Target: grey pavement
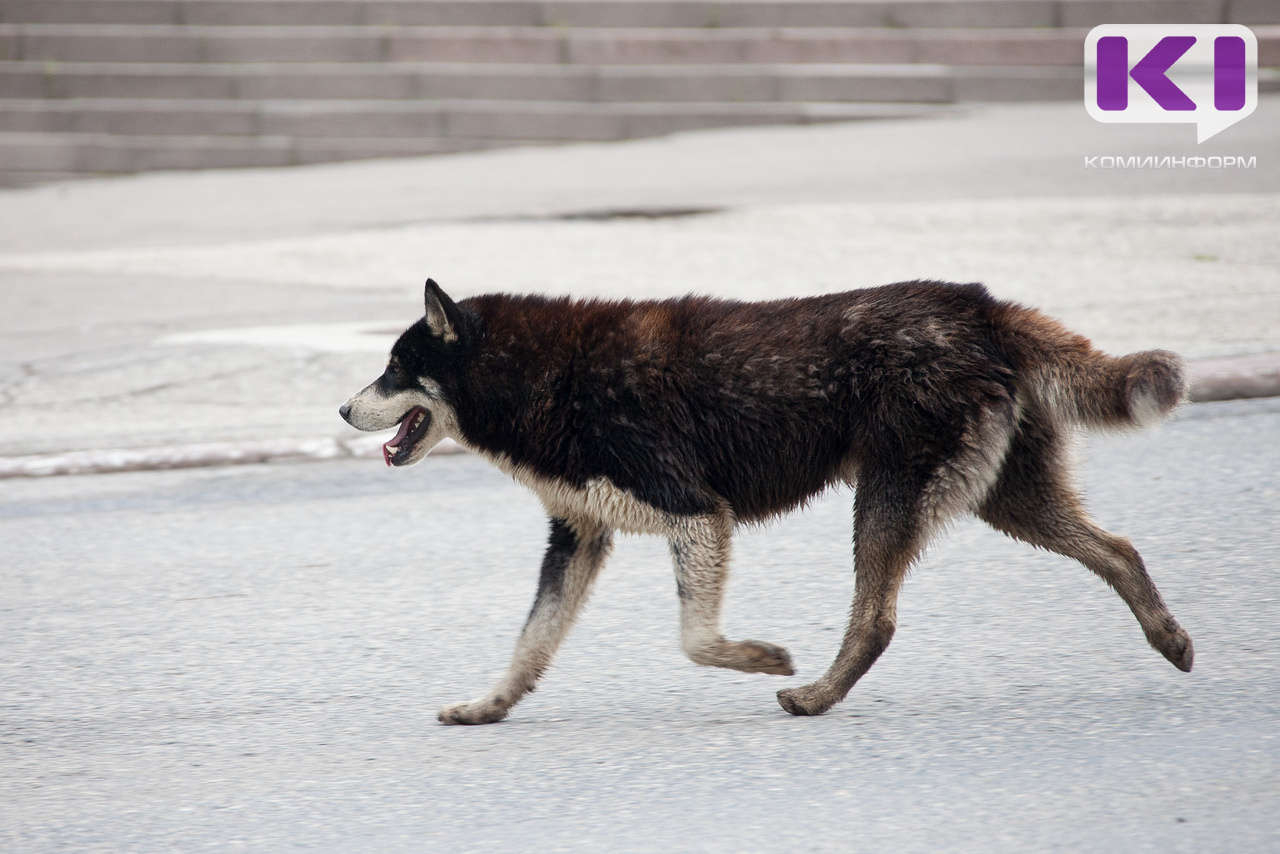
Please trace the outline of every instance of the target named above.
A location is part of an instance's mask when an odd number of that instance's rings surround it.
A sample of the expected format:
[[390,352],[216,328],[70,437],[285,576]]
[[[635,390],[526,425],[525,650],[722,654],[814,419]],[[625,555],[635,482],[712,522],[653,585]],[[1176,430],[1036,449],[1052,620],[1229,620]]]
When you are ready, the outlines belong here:
[[[1191,126],[1100,125],[1075,104],[972,106],[929,118],[806,127],[699,132],[661,139],[299,168],[151,175],[0,191],[0,456],[11,473],[19,456],[305,440],[345,452],[372,448],[334,416],[336,404],[378,372],[392,334],[418,314],[421,281],[432,275],[457,297],[497,289],[604,296],[667,296],[696,291],[750,299],[823,292],[913,278],[984,281],[996,294],[1041,306],[1113,352],[1163,346],[1197,359],[1247,358],[1269,389],[1280,375],[1280,98],[1264,95],[1256,114],[1198,147]],[[1257,157],[1254,169],[1103,169],[1086,166],[1086,157]],[[80,470],[43,460],[40,470]]]
[[676,594],[664,544],[652,538],[623,538],[584,617],[541,686],[500,725],[444,728],[433,720],[439,706],[477,695],[502,668],[533,594],[546,525],[535,499],[470,455],[431,459],[413,469],[389,470],[370,460],[6,481],[0,492],[0,648],[0,849],[17,852],[250,850],[395,851],[1275,851],[1280,834],[1280,551],[1274,525],[1280,513],[1280,403],[1259,400],[1193,405],[1165,428],[1133,436],[1097,438],[1086,445],[1083,477],[1092,511],[1105,526],[1132,538],[1198,650],[1195,671],[1183,675],[1150,649],[1118,597],[1080,566],[1000,537],[975,523],[959,524],[931,550],[904,587],[895,642],[844,703],[822,718],[790,718],[774,702],[775,689],[817,675],[835,652],[851,592],[849,494],[837,493],[766,529],[738,535],[726,629],[790,646],[800,673],[793,680],[696,668],[678,652]]
[[[678,654],[674,587],[660,541],[623,540],[584,619],[542,687],[497,727],[438,727],[436,708],[477,694],[502,667],[533,593],[545,523],[534,499],[469,455],[435,456],[407,472],[344,456],[374,448],[337,421],[336,405],[380,370],[391,334],[417,316],[422,278],[433,275],[459,296],[495,288],[639,297],[699,291],[752,298],[825,291],[918,276],[985,280],[996,293],[1044,306],[1112,351],[1166,345],[1228,374],[1245,360],[1266,370],[1280,344],[1280,101],[1265,97],[1256,115],[1198,148],[1191,128],[1100,127],[1076,105],[983,107],[912,121],[691,134],[662,140],[300,169],[145,176],[0,192],[0,463],[39,454],[263,454],[308,443],[331,461],[0,481],[0,850],[247,850],[749,850],[1277,850],[1280,770],[1277,635],[1280,404],[1272,399],[1195,404],[1152,433],[1090,440],[1083,481],[1098,519],[1133,539],[1198,648],[1196,671],[1181,675],[1147,647],[1119,599],[1081,568],[963,523],[935,547],[905,587],[896,642],[844,705],[818,720],[790,719],[772,699],[784,680],[697,669]],[[790,646],[806,679],[833,655],[850,595],[848,494],[832,494],[797,517],[739,536],[727,629]],[[1084,156],[1257,156],[1253,170],[1088,170]]]
[[[228,242],[486,217],[541,216],[592,211],[820,202],[925,201],[945,199],[1263,193],[1280,192],[1280,95],[1261,95],[1255,114],[1198,146],[1193,125],[1103,125],[1089,118],[1080,103],[958,106],[923,118],[795,127],[702,131],[646,140],[527,148],[423,158],[275,169],[166,173],[0,191],[0,252],[22,252]],[[1258,156],[1256,170],[1085,170],[1083,157],[1104,155],[1201,156]]]

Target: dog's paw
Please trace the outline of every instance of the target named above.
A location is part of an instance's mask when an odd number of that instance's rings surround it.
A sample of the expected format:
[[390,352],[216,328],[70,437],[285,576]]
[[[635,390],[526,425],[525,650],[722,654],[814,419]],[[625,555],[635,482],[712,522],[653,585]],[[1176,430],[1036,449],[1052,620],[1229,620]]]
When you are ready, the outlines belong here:
[[836,700],[831,697],[829,693],[814,685],[809,685],[797,688],[780,690],[777,694],[778,701],[784,710],[795,716],[814,716],[823,714],[835,704]]
[[1176,667],[1183,672],[1191,672],[1194,660],[1194,647],[1190,636],[1179,626],[1175,623],[1171,629],[1158,638],[1152,638],[1151,642],[1160,653]]
[[789,652],[785,648],[766,642],[747,640],[732,645],[735,660],[732,667],[741,671],[789,676],[795,673]]
[[445,725],[475,725],[499,722],[507,716],[509,709],[507,705],[491,700],[479,700],[454,705],[443,708],[438,715],[438,720]]

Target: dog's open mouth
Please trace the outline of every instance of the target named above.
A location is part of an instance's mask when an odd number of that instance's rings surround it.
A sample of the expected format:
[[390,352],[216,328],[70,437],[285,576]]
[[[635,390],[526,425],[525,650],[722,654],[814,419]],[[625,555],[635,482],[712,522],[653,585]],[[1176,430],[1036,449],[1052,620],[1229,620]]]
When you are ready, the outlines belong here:
[[387,466],[397,466],[406,464],[412,455],[415,446],[428,432],[431,422],[431,413],[423,407],[414,407],[401,420],[398,432],[390,441],[383,445],[383,455]]

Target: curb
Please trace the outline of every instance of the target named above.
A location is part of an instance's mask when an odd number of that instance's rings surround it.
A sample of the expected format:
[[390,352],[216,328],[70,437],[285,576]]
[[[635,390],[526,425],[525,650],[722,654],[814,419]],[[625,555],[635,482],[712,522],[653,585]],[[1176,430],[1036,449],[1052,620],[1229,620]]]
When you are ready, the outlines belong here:
[[1205,402],[1280,396],[1280,353],[1266,353],[1254,355],[1226,358],[1198,360],[1190,364],[1192,375],[1190,398],[1192,402]]
[[[239,465],[260,463],[314,461],[342,458],[380,458],[382,438],[341,440],[325,437],[242,442],[209,443],[134,449],[104,449],[52,454],[0,457],[0,479],[65,475],[114,473]],[[466,453],[456,443],[446,439],[431,451],[432,455]]]
[[[381,456],[382,437],[362,437],[344,440],[325,437],[242,442],[208,443],[150,448],[92,450],[52,454],[0,457],[0,479],[194,468],[277,462],[315,461],[342,458],[377,458]],[[1192,377],[1190,399],[1192,403],[1280,396],[1280,352],[1251,356],[1202,360],[1191,363]],[[467,453],[462,447],[447,438],[431,451],[432,455]]]

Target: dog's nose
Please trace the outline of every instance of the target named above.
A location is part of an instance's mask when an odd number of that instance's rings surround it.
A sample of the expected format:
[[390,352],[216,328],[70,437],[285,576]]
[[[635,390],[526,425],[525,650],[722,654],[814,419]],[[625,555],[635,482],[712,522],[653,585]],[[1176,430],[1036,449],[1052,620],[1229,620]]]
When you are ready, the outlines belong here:
[[342,405],[339,409],[339,413],[341,417],[345,420],[349,421],[349,416],[351,408],[350,403],[348,402]]

